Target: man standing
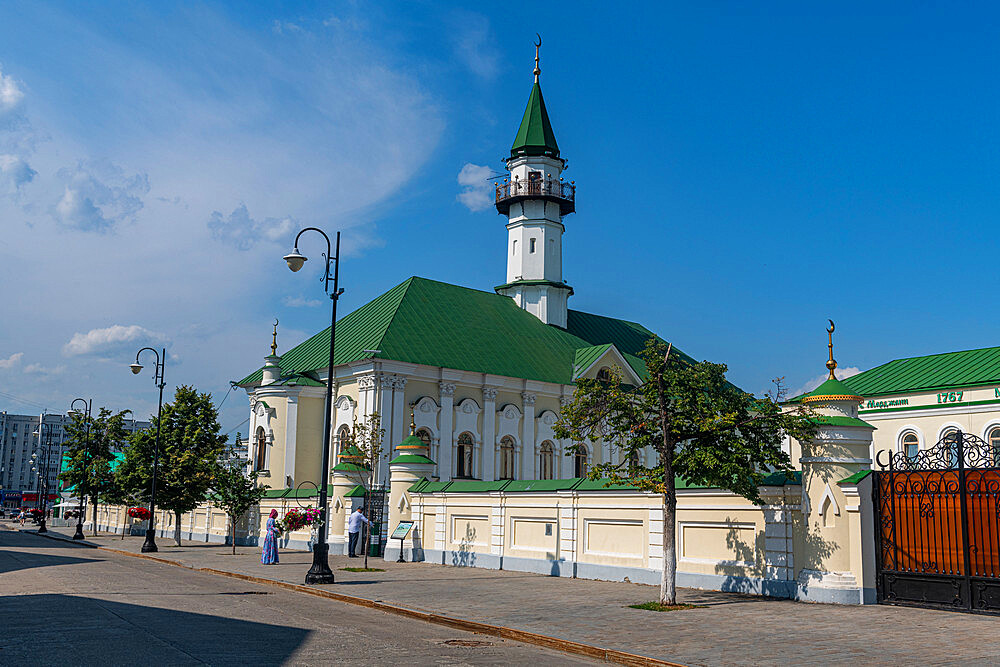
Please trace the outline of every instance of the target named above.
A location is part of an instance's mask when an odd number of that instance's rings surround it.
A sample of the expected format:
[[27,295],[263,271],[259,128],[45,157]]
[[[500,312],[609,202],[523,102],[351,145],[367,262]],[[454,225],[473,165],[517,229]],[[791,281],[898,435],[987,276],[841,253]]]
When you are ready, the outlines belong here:
[[350,516],[348,520],[348,537],[349,535],[348,545],[349,557],[353,558],[357,557],[355,552],[359,539],[362,522],[370,526],[369,520],[364,516],[363,509],[359,507]]

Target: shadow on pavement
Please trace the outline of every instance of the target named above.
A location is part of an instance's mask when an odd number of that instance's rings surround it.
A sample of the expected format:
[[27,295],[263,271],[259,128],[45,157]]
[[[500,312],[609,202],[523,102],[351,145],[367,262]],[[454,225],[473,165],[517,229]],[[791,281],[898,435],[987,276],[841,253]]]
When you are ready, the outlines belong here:
[[311,630],[267,623],[68,595],[41,594],[0,597],[0,623],[5,628],[0,640],[4,664],[246,664],[250,655],[255,663],[278,664],[287,661],[310,634]]

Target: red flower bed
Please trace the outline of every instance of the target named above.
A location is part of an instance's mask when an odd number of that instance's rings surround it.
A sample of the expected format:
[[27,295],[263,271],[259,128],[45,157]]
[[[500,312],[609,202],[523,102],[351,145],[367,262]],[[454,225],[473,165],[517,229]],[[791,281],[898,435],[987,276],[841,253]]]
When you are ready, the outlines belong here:
[[132,507],[127,510],[128,515],[131,517],[142,520],[146,520],[150,518],[150,513],[147,507]]

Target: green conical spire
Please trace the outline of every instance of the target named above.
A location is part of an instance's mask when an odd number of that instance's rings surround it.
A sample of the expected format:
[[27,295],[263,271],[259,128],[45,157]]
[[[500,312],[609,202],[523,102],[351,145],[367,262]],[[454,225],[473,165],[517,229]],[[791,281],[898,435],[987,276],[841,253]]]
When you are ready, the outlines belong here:
[[540,45],[540,38],[536,45],[536,49],[533,87],[517,134],[511,149],[511,156],[526,155],[546,155],[559,158],[559,150],[544,103],[539,83],[539,76],[540,72],[538,51]]

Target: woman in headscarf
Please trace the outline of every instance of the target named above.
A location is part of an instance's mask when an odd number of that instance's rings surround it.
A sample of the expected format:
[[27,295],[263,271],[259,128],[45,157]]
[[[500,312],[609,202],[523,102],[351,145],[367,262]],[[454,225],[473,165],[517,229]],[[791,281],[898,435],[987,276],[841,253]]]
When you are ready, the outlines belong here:
[[272,509],[266,524],[266,533],[263,544],[261,560],[262,564],[278,564],[277,540],[280,535],[280,529],[276,524],[276,519],[278,515],[277,510]]

